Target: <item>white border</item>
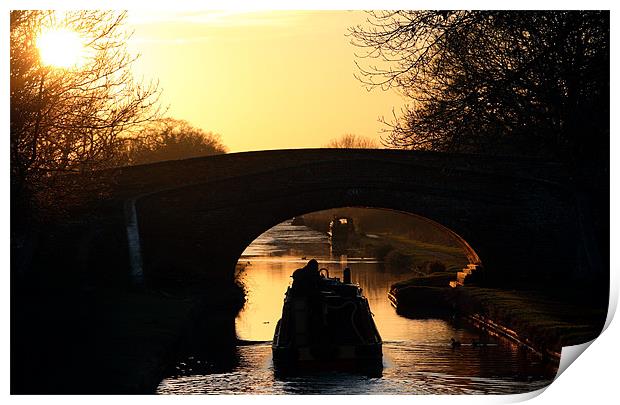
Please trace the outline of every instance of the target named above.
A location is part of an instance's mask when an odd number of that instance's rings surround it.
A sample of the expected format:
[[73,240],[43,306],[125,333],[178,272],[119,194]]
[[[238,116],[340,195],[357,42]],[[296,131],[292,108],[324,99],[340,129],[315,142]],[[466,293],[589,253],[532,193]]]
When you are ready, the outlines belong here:
[[[9,325],[9,206],[8,194],[9,186],[9,146],[8,137],[9,115],[8,107],[9,93],[8,51],[9,9],[81,8],[132,9],[144,8],[176,10],[189,9],[252,9],[256,10],[277,9],[381,9],[398,8],[421,9],[430,8],[451,9],[604,9],[611,10],[612,73],[618,71],[617,56],[617,20],[615,13],[618,8],[614,2],[592,0],[588,2],[536,0],[506,1],[393,1],[359,0],[335,1],[323,0],[296,2],[281,0],[256,3],[234,0],[217,0],[208,2],[159,0],[143,1],[74,1],[53,2],[41,0],[11,0],[3,2],[5,11],[0,19],[2,38],[1,50],[4,59],[0,69],[0,80],[3,98],[2,120],[5,136],[1,145],[4,173],[1,181],[5,194],[1,226],[4,231],[4,243],[2,247],[5,275],[2,314],[5,325]],[[617,344],[618,340],[618,322],[611,322],[618,300],[618,261],[617,253],[611,256],[611,293],[607,329],[589,347],[585,356],[581,356],[552,384],[542,394],[535,397],[532,402],[588,402],[617,397],[617,379],[615,371],[619,360]],[[236,403],[240,400],[263,403],[299,401],[303,403],[327,400],[337,402],[353,400],[364,402],[388,401],[392,403],[409,403],[413,401],[427,403],[506,403],[530,399],[534,394],[521,394],[510,396],[424,396],[420,397],[398,396],[341,397],[335,396],[298,396],[293,399],[289,397],[254,396],[230,397],[160,397],[150,396],[114,397],[124,401],[139,401],[176,402],[180,400],[201,402]],[[51,397],[11,396],[10,401],[30,403],[36,401],[81,403],[85,401],[99,403],[109,402],[109,398],[92,396]],[[617,117],[612,113],[611,122],[612,183],[611,207],[617,206],[618,198],[617,194],[618,178],[617,168],[613,158],[617,157],[617,143],[614,137],[617,127]],[[9,335],[4,333],[2,359],[3,369],[2,380],[5,395],[9,395]],[[611,215],[611,245],[613,253],[619,247],[617,233],[618,217],[612,208]],[[611,111],[616,111],[617,81],[612,74],[611,87]]]

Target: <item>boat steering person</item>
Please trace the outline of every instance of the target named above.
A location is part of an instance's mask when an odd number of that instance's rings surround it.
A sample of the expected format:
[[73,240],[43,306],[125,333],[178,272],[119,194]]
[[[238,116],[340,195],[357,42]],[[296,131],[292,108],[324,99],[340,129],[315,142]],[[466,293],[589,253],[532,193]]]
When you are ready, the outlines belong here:
[[319,265],[316,259],[311,259],[305,266],[294,271],[292,275],[293,281],[292,288],[295,293],[307,294],[312,293],[318,290],[321,278],[319,270]]

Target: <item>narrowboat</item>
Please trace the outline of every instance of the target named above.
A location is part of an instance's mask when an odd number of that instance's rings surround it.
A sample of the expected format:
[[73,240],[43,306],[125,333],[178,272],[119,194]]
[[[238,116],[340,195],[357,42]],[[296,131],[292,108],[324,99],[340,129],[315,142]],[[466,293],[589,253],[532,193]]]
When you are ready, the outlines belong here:
[[343,281],[336,277],[330,278],[327,269],[320,269],[320,278],[312,290],[296,288],[295,282],[286,290],[281,319],[277,323],[272,345],[274,367],[276,372],[291,373],[308,370],[334,370],[358,372],[368,375],[380,376],[382,372],[382,340],[374,322],[368,301],[359,285],[351,282],[351,272],[347,267],[343,272]]

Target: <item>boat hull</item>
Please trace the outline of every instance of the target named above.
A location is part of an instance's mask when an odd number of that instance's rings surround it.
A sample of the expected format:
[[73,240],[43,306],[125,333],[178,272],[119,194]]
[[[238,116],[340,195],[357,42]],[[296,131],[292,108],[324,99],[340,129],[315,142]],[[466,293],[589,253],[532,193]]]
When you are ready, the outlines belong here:
[[382,348],[381,344],[360,346],[351,346],[347,345],[324,347],[319,346],[295,347],[272,347],[274,368],[282,374],[293,374],[316,371],[337,371],[358,373],[373,376],[381,376],[383,368],[382,359]]
[[380,376],[383,368],[382,359],[382,340],[374,323],[367,299],[362,296],[359,286],[336,281],[324,286],[321,291],[310,296],[296,295],[289,288],[284,304],[282,317],[277,323],[272,346],[274,367],[276,371],[289,373],[316,370],[328,370],[351,371]]

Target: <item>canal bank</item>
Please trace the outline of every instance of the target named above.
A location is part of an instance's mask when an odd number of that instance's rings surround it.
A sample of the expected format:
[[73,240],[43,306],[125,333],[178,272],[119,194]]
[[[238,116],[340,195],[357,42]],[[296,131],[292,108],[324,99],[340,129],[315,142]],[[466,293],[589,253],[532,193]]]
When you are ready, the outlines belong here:
[[16,394],[145,394],[154,393],[159,383],[179,357],[200,339],[205,348],[214,352],[224,349],[224,345],[234,345],[234,319],[243,298],[243,292],[233,286],[213,286],[204,290],[204,294],[174,295],[160,291],[100,288],[87,290],[31,288],[19,295],[21,300],[12,302],[15,311],[12,320],[11,393]]
[[[68,209],[71,214],[58,214],[39,224],[31,231],[36,237],[37,244],[12,258],[11,291],[11,394],[154,394],[159,383],[180,356],[199,341],[209,350],[217,353],[234,344],[234,319],[243,302],[243,291],[227,278],[193,279],[186,277],[181,266],[167,269],[175,278],[163,278],[153,272],[146,274],[146,286],[138,287],[132,284],[128,267],[127,236],[122,208],[106,200],[96,201],[90,205],[77,198],[82,205]],[[23,256],[30,260],[19,260]]]
[[431,277],[416,278],[395,284],[390,289],[389,298],[398,313],[412,317],[425,316],[429,313],[441,313],[464,320],[482,331],[514,343],[520,347],[529,349],[545,359],[559,362],[562,347],[585,343],[596,338],[602,329],[606,314],[599,307],[551,298],[539,291],[509,290],[481,287],[473,285],[458,286],[454,288],[444,285],[443,276]]

